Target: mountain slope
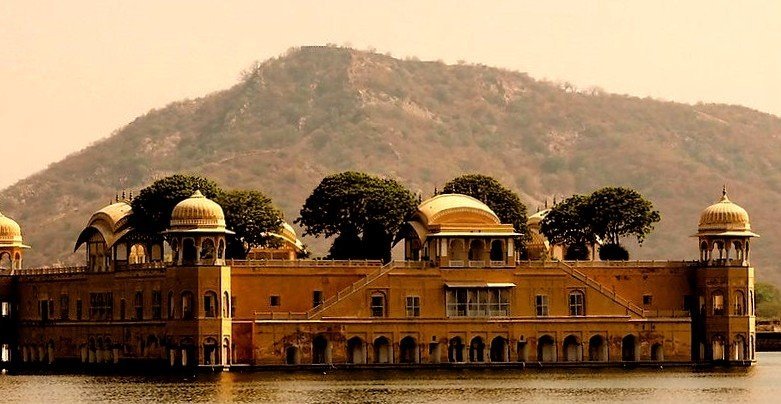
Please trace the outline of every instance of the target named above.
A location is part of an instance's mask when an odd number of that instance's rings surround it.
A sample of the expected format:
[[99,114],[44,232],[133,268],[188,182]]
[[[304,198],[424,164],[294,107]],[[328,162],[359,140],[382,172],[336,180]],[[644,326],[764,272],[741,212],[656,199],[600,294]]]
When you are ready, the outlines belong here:
[[[141,116],[108,138],[0,192],[0,210],[19,221],[32,248],[26,265],[81,261],[81,255],[70,254],[75,238],[91,213],[109,201],[118,189],[137,189],[162,176],[177,172],[204,174],[226,187],[258,188],[268,193],[292,221],[306,197],[323,176],[349,168],[395,177],[426,197],[452,177],[472,171],[492,175],[520,194],[531,211],[555,195],[560,197],[609,185],[632,186],[653,201],[662,214],[662,221],[633,258],[688,259],[697,257],[696,242],[687,237],[695,232],[699,211],[719,198],[722,184],[727,183],[731,198],[750,212],[755,231],[763,235],[752,251],[758,277],[781,279],[781,270],[771,258],[781,252],[781,230],[771,225],[781,217],[775,205],[781,191],[780,118],[737,106],[683,104],[594,92],[583,93],[533,79],[522,73],[480,66],[404,60],[342,48],[307,47],[260,64],[232,88],[197,99],[178,102]],[[326,247],[318,240],[305,240],[322,253]]]

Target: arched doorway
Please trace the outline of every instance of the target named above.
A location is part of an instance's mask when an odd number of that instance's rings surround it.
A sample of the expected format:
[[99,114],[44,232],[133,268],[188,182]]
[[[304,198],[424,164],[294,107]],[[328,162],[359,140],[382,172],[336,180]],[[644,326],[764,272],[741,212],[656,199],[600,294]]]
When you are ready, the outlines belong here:
[[490,361],[493,363],[500,363],[509,361],[509,347],[507,341],[507,339],[501,336],[497,336],[491,341],[490,352]]
[[580,342],[578,338],[574,335],[570,335],[565,338],[563,342],[564,356],[565,361],[572,362],[577,362],[582,361],[582,347]]
[[485,362],[485,355],[484,357],[485,349],[485,344],[482,338],[477,336],[471,340],[470,344],[469,357],[469,361],[475,363],[480,363]]
[[538,339],[537,344],[537,357],[538,361],[543,362],[556,362],[556,351],[555,342],[553,338],[548,335],[544,335]]
[[217,340],[213,338],[209,337],[204,340],[203,347],[203,352],[204,356],[203,365],[219,365],[219,348]]
[[608,361],[608,356],[607,345],[605,339],[602,335],[593,335],[589,340],[589,361],[601,362]]
[[389,339],[383,336],[379,336],[381,337],[376,338],[373,344],[374,350],[374,363],[383,364],[392,363],[392,350]]
[[330,363],[331,358],[330,351],[330,342],[324,335],[320,334],[315,337],[312,341],[312,364],[325,364]]
[[463,341],[460,337],[454,337],[450,339],[448,346],[448,361],[452,363],[455,362],[464,362],[464,353],[465,345]]
[[301,363],[301,358],[300,349],[296,346],[288,346],[285,351],[285,363],[288,365],[297,365]]
[[490,260],[494,262],[504,262],[504,245],[503,241],[499,240],[493,240],[491,243],[490,256]]
[[347,341],[347,362],[354,364],[362,364],[366,363],[366,359],[365,344],[361,338],[356,336],[352,338]]
[[664,344],[656,342],[658,343],[654,343],[651,347],[651,360],[654,361],[664,361],[664,354],[663,345]]
[[527,362],[528,360],[528,352],[529,350],[527,341],[523,340],[519,341],[518,341],[516,349],[517,349],[517,360],[520,362]]
[[417,344],[416,340],[412,336],[408,336],[403,338],[400,342],[399,346],[400,352],[400,362],[409,364],[418,363],[419,359]]
[[747,351],[746,346],[746,341],[743,335],[737,334],[735,338],[733,346],[733,356],[734,360],[741,361],[746,360],[747,357],[746,352]]
[[725,352],[725,347],[724,338],[720,335],[715,335],[712,339],[712,360],[717,361],[725,360],[726,357]]
[[622,361],[637,361],[637,348],[636,337],[630,334],[625,336],[622,340],[622,346],[621,344],[622,352]]

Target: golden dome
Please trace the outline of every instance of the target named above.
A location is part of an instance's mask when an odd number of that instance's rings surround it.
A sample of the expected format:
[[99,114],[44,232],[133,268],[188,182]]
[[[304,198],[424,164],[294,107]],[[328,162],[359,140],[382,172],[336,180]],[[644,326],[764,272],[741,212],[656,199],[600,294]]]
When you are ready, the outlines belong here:
[[722,198],[716,203],[709,206],[703,210],[700,216],[698,228],[700,234],[708,233],[710,234],[733,233],[736,235],[741,232],[750,233],[751,228],[749,218],[747,211],[738,205],[730,201],[724,188]]
[[423,222],[427,225],[445,223],[471,223],[494,224],[500,224],[500,220],[492,210],[482,202],[470,196],[459,194],[440,194],[422,202],[418,207],[418,214],[424,218]]
[[0,213],[0,244],[12,244],[17,243],[21,244],[22,240],[21,229],[17,222],[7,217]]
[[527,225],[530,226],[536,226],[540,224],[540,223],[550,211],[550,209],[544,209],[544,210],[537,212],[534,214],[528,217],[527,221]]
[[196,191],[192,196],[178,203],[173,209],[170,224],[171,229],[225,229],[225,218],[223,210],[220,205],[204,196],[200,191]]

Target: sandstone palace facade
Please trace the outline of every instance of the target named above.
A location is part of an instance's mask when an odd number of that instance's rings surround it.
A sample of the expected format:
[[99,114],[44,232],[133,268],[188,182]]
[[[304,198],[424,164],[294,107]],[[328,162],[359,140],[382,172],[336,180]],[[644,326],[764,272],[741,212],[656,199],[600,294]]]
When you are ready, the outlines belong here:
[[338,366],[452,366],[480,364],[663,364],[722,363],[752,365],[755,357],[754,269],[749,265],[751,232],[748,213],[728,199],[725,192],[721,200],[703,210],[691,249],[699,248],[698,261],[563,261],[538,231],[545,210],[528,218],[533,240],[528,244],[529,260],[519,260],[514,243],[518,235],[483,203],[466,195],[444,194],[422,202],[404,234],[404,260],[390,262],[307,260],[295,258],[302,245],[289,225],[279,233],[284,245],[273,250],[255,250],[246,261],[225,259],[226,237],[230,237],[221,207],[198,193],[176,205],[163,241],[146,239],[135,232],[128,220],[132,208],[125,202],[112,203],[95,213],[77,239],[76,248],[86,250],[86,266],[64,268],[25,268],[22,264],[25,249],[19,224],[0,214],[0,344],[2,368],[73,365],[94,368],[140,364],[174,368],[320,364]]

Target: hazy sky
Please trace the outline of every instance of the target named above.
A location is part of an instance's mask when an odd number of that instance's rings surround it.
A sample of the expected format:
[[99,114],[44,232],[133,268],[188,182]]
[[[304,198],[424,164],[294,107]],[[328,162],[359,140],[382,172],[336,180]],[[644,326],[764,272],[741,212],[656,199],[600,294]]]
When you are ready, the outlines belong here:
[[686,102],[720,102],[740,104],[781,116],[781,1],[569,1],[565,2],[531,1],[320,1],[60,1],[0,0],[0,138],[3,149],[0,189],[106,136],[149,110],[183,98],[192,98],[231,86],[252,62],[277,56],[294,46],[332,43],[388,52],[397,57],[416,56],[423,60],[466,61],[527,72],[534,78],[569,81],[581,87],[598,86],[609,91]]

